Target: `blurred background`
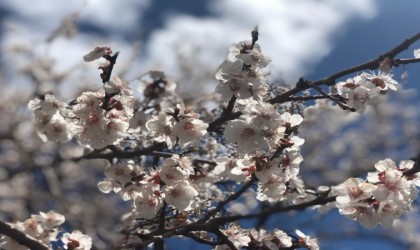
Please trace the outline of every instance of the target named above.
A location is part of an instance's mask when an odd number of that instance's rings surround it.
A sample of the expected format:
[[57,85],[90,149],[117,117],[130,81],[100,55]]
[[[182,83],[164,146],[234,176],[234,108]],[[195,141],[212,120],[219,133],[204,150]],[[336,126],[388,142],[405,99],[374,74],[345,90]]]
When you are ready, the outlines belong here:
[[[237,42],[250,39],[250,31],[258,24],[262,52],[272,57],[270,82],[274,85],[293,86],[301,75],[309,80],[316,80],[341,70],[370,60],[420,31],[420,1],[366,0],[205,0],[201,1],[187,0],[127,0],[123,1],[95,0],[56,1],[52,0],[2,0],[0,4],[0,85],[2,96],[0,100],[0,166],[0,218],[7,221],[24,220],[34,213],[53,209],[67,217],[67,228],[80,229],[93,237],[96,249],[112,249],[112,244],[118,244],[121,216],[130,210],[131,203],[123,203],[117,195],[101,193],[96,187],[98,180],[102,180],[106,161],[94,160],[75,162],[64,160],[83,153],[83,149],[75,144],[41,143],[33,129],[32,116],[27,107],[27,102],[36,95],[51,92],[64,101],[72,101],[82,90],[97,90],[101,85],[97,63],[84,63],[82,57],[96,46],[109,46],[120,54],[113,73],[129,81],[134,89],[139,87],[139,78],[150,70],[161,70],[178,83],[178,92],[187,100],[206,97],[213,91],[217,83],[214,77],[217,68],[227,55],[229,46]],[[308,102],[308,106],[317,105],[322,107],[307,114],[299,135],[306,140],[302,154],[305,160],[301,168],[302,176],[308,186],[335,185],[351,176],[364,178],[378,160],[389,157],[397,162],[416,156],[419,152],[419,111],[418,91],[420,84],[420,65],[415,64],[394,69],[394,78],[401,83],[398,92],[388,94],[383,102],[375,104],[363,114],[349,114],[329,104]],[[267,225],[291,232],[295,227],[320,239],[321,249],[419,249],[419,217],[416,212],[404,217],[396,229],[363,230],[357,223],[337,215],[337,211],[333,210],[327,214],[310,211],[274,216]],[[397,58],[412,58],[414,49],[420,48],[419,42]],[[185,249],[198,249],[196,243],[185,242]],[[404,70],[409,74],[407,79],[400,79]],[[167,249],[180,249],[170,243]]]

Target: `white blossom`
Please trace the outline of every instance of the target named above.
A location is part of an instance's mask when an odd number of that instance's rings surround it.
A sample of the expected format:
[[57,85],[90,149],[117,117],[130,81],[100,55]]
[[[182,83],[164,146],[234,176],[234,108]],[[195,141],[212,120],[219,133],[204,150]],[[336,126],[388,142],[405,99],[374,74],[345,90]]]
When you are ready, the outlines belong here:
[[245,106],[243,113],[243,117],[249,118],[254,125],[255,126],[267,130],[269,129],[274,130],[278,128],[282,122],[282,118],[273,105],[265,102],[259,101],[253,101]]
[[224,134],[225,138],[229,141],[233,143],[237,143],[238,148],[238,152],[241,154],[253,153],[258,150],[262,150],[268,148],[268,143],[261,132],[259,128],[255,127],[253,124],[240,120],[234,120],[228,122],[225,129]]
[[248,65],[252,65],[257,66],[263,68],[267,66],[271,61],[271,59],[261,53],[261,49],[259,45],[256,42],[251,50],[251,41],[242,41],[230,47],[229,52],[228,58],[230,61],[239,60]]
[[198,119],[190,118],[186,118],[178,122],[177,122],[173,128],[173,134],[177,137],[179,138],[179,143],[181,147],[184,147],[190,144],[194,145],[198,145],[199,140],[205,135],[207,134],[207,132],[208,124]]
[[317,250],[319,249],[318,240],[316,239],[311,238],[311,237],[306,235],[302,232],[299,230],[295,230],[295,232],[298,236],[298,245],[302,247],[304,247],[310,250]]
[[356,220],[362,225],[366,227],[371,228],[375,227],[377,223],[377,217],[375,212],[368,200],[372,195],[376,187],[373,184],[365,182],[359,178],[350,178],[343,183],[336,186],[332,187],[332,193],[337,196],[336,200],[336,204],[338,208],[340,213],[354,220]]
[[82,233],[78,230],[74,230],[71,234],[67,233],[64,233],[63,237],[61,239],[64,245],[64,249],[75,250],[90,250],[92,246],[92,240],[89,236]]
[[390,200],[402,206],[408,205],[413,200],[417,197],[418,191],[415,186],[414,182],[408,180],[404,177],[402,172],[398,169],[394,161],[388,158],[375,164],[375,168],[379,171],[377,172],[368,173],[368,180],[373,183],[377,183],[377,187],[373,194],[376,199],[380,201],[385,201]]
[[[72,135],[72,128],[70,124],[57,112],[45,123],[46,122],[41,122],[37,124],[37,128],[40,134],[41,140],[42,138],[44,142],[49,141],[67,141],[71,139]],[[46,118],[45,115],[44,118]]]
[[219,177],[223,177],[233,181],[240,182],[244,182],[247,178],[246,174],[245,176],[245,171],[241,170],[246,166],[250,164],[250,162],[246,159],[234,159],[227,157],[221,157],[215,160],[217,164],[213,172],[215,174],[219,176]]
[[173,205],[177,209],[181,211],[188,211],[194,209],[195,198],[198,194],[197,190],[187,181],[179,181],[169,185],[165,185],[163,189],[163,193],[165,194],[165,200],[168,204]]
[[53,211],[49,211],[48,213],[40,212],[39,215],[35,215],[34,218],[36,218],[46,230],[50,230],[61,225],[65,222],[65,217],[62,215]]
[[228,100],[233,96],[234,96],[239,99],[246,99],[252,97],[252,89],[249,83],[240,79],[241,78],[234,78],[230,79],[221,81],[219,85],[216,88],[216,93],[221,94],[222,98],[226,100]]
[[287,180],[283,174],[281,169],[275,166],[271,166],[273,167],[266,168],[261,171],[257,171],[255,174],[259,181],[258,185],[257,198],[258,200],[263,201],[276,202],[284,200],[286,197],[286,192],[287,188],[286,183]]
[[104,86],[105,93],[110,94],[120,94],[128,96],[130,96],[134,93],[133,92],[128,82],[124,81],[118,77],[114,76],[113,79],[105,83]]
[[64,103],[61,102],[55,98],[55,96],[48,93],[44,95],[42,99],[38,98],[33,99],[29,101],[28,106],[29,109],[34,110],[40,110],[47,114],[53,115],[54,114],[61,108],[65,107]]
[[[235,246],[239,249],[246,246],[250,243],[251,239],[250,239],[248,231],[245,230],[240,228],[240,227],[235,225],[231,225],[228,229],[224,230],[221,230]],[[216,250],[228,250],[231,248],[226,245],[219,245],[214,248]]]
[[415,49],[414,52],[414,57],[416,58],[420,58],[420,49]]
[[369,88],[370,89],[372,89],[376,87],[380,89],[381,90],[387,90],[388,88],[395,91],[397,90],[396,85],[399,83],[393,79],[391,74],[390,73],[380,72],[379,74],[371,73],[366,73],[366,72],[361,74],[361,77],[363,81],[364,79],[363,85]]
[[147,121],[151,119],[151,115],[147,114],[140,110],[139,110],[135,112],[134,111],[134,115],[130,120],[130,128],[137,129],[137,128],[144,129]]
[[176,136],[173,132],[173,128],[175,124],[175,119],[165,113],[160,113],[158,116],[153,118],[146,123],[146,127],[151,133],[151,135],[156,141],[161,142],[166,142],[169,148],[172,148],[176,140]]
[[140,195],[135,198],[135,200],[134,205],[138,214],[141,218],[148,219],[153,219],[163,205],[163,199],[161,196],[159,191],[150,186],[145,188],[144,188]]
[[157,173],[163,182],[168,185],[173,184],[178,181],[187,180],[189,179],[189,176],[194,174],[194,170],[191,164],[191,161],[186,157],[180,157],[177,155],[175,155],[170,158],[166,159],[162,164],[157,171]]

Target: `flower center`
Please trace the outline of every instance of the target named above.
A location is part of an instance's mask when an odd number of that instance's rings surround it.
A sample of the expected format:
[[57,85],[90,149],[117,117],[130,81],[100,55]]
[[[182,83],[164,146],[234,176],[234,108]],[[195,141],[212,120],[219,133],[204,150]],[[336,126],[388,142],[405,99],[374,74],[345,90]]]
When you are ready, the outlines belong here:
[[255,130],[251,128],[244,128],[241,134],[242,139],[243,138],[247,138],[251,137],[255,135]]
[[237,80],[236,79],[232,79],[229,83],[229,85],[230,91],[235,92],[239,91],[240,90],[240,86]]
[[381,79],[379,78],[375,78],[370,81],[376,86],[382,89],[384,89],[386,86],[385,82]]

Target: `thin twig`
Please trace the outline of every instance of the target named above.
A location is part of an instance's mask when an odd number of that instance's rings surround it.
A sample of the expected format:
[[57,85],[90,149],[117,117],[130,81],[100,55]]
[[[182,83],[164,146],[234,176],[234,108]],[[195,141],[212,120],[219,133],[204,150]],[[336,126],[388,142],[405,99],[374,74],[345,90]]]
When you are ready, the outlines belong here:
[[253,183],[257,180],[255,176],[252,176],[252,177],[246,184],[241,187],[241,189],[231,195],[226,199],[220,202],[219,203],[216,208],[215,208],[209,212],[201,219],[197,222],[205,222],[222,210],[224,206],[230,202],[239,198]]

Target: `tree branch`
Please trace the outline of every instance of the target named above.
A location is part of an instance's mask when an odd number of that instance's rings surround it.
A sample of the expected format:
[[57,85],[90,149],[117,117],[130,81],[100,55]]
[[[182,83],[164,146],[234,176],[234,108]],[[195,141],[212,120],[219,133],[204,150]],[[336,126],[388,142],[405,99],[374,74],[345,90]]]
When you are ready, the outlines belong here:
[[78,157],[71,159],[73,161],[79,161],[83,159],[103,159],[112,160],[113,158],[117,158],[117,157],[122,159],[133,158],[145,155],[149,155],[166,157],[170,157],[173,155],[163,152],[156,152],[154,151],[159,151],[164,149],[164,143],[157,143],[145,148],[140,150],[132,151],[121,151],[113,150],[110,152],[95,151],[91,153]]
[[19,230],[14,228],[8,224],[2,221],[0,221],[0,234],[5,235],[11,238],[20,244],[27,247],[32,250],[49,250],[48,246],[47,246],[36,240],[31,238],[24,233]]
[[[377,58],[364,63],[341,71],[332,75],[323,78],[316,81],[312,82],[315,86],[328,85],[334,85],[337,79],[344,76],[364,70],[373,70],[377,68],[382,60],[388,57],[392,59],[398,54],[407,49],[411,45],[420,39],[420,33],[417,33],[412,37],[406,40],[389,51],[384,53]],[[287,98],[300,92],[312,88],[308,85],[301,85],[297,84],[295,87],[287,91],[286,92],[271,99],[267,101],[272,104],[277,103],[283,103]],[[410,62],[418,62],[418,60],[413,60]],[[401,61],[396,60],[400,63]]]
[[239,118],[240,115],[242,115],[242,112],[237,112],[233,113],[234,104],[235,104],[237,98],[233,95],[229,102],[227,107],[225,108],[221,114],[220,118],[217,119],[209,123],[209,127],[207,129],[208,132],[214,132],[218,126],[227,121]]
[[216,230],[214,233],[218,236],[219,240],[220,238],[222,242],[220,243],[223,243],[230,247],[231,250],[238,250],[238,249],[230,239],[220,230]]

